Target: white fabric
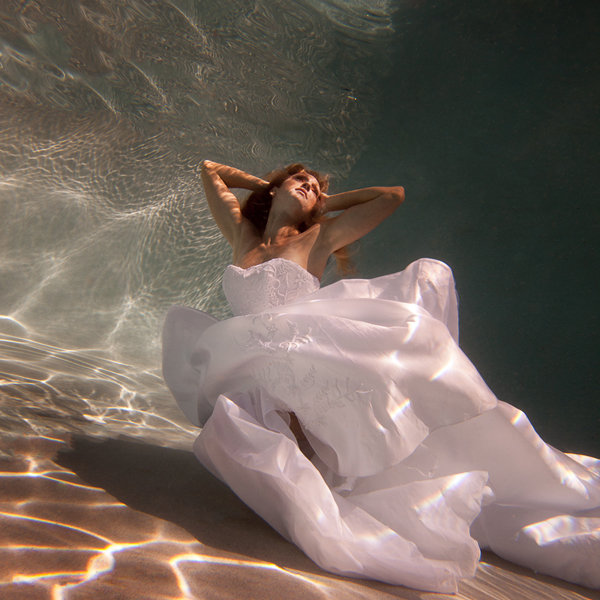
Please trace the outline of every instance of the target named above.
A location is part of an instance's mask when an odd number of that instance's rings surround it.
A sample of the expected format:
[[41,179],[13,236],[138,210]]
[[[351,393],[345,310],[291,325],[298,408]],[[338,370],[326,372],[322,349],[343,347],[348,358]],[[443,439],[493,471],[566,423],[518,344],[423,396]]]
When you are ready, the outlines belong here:
[[243,269],[234,265],[229,265],[225,270],[222,283],[224,291],[234,314],[239,315],[261,312],[267,309],[289,303],[319,289],[320,285],[318,278],[298,266],[290,268],[290,261],[279,258],[275,258],[257,268]]
[[[600,465],[595,459],[563,454],[542,442],[521,411],[497,400],[458,346],[457,302],[451,270],[441,262],[423,258],[399,273],[370,280],[344,280],[318,290],[318,280],[290,260],[278,259],[247,269],[227,267],[223,288],[237,316],[219,323],[202,312],[174,306],[167,316],[163,339],[163,373],[184,414],[203,427],[194,448],[201,462],[269,523],[304,550],[319,566],[336,573],[361,576],[433,591],[455,592],[458,580],[475,574],[480,544],[513,561],[591,587],[600,587]],[[289,427],[289,412],[295,413],[315,453],[310,460],[301,452]]]

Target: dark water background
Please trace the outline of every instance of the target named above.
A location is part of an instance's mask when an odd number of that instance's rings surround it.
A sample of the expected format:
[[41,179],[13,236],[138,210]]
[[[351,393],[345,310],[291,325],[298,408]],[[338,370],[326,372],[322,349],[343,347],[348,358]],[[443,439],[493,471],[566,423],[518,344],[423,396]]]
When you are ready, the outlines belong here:
[[600,78],[598,70],[600,6],[598,2],[451,1],[413,2],[398,21],[392,73],[381,90],[382,111],[369,142],[352,172],[388,181],[400,178],[408,191],[408,201],[396,217],[363,245],[369,272],[383,272],[402,262],[426,255],[447,261],[454,270],[460,301],[461,345],[498,397],[524,409],[544,439],[560,448],[596,455],[600,452],[599,342],[600,196],[598,191]]
[[192,432],[177,412],[159,377],[159,330],[165,310],[171,303],[185,303],[226,316],[218,279],[229,255],[204,206],[194,168],[208,156],[261,174],[282,163],[301,160],[334,174],[334,189],[373,184],[403,184],[408,202],[360,246],[359,271],[366,277],[397,270],[421,255],[442,259],[453,267],[460,296],[462,346],[498,397],[524,409],[547,442],[572,452],[600,455],[598,385],[598,107],[600,80],[597,67],[600,3],[526,0],[380,2],[325,0],[202,3],[193,0],[105,2],[41,2],[0,1],[0,314],[0,367],[5,395],[0,411],[0,428],[13,432],[69,430],[91,434],[136,436],[156,444],[187,445]]

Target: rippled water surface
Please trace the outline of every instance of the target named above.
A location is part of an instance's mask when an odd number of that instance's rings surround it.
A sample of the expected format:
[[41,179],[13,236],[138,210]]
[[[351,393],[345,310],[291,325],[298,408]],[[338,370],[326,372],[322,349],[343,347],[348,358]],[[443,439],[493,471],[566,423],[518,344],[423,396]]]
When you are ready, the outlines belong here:
[[389,69],[389,41],[393,33],[392,10],[388,2],[333,2],[324,0],[204,3],[196,1],[46,2],[1,2],[0,36],[0,212],[0,324],[5,390],[13,399],[1,420],[8,429],[50,428],[87,429],[116,428],[148,437],[156,426],[163,444],[167,439],[163,417],[151,418],[153,409],[178,421],[159,376],[159,331],[166,307],[176,302],[199,306],[221,317],[226,314],[218,280],[229,253],[207,213],[196,168],[206,156],[261,174],[284,162],[305,160],[335,174],[347,174],[361,149],[376,108],[376,86]]

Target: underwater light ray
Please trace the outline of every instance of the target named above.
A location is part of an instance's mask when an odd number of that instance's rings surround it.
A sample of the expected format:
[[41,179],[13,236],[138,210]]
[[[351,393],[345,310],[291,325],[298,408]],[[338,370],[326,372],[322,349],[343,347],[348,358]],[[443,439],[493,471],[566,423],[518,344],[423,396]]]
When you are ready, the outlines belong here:
[[[4,517],[8,519],[20,520],[58,527],[84,534],[103,542],[107,543],[111,543],[111,540],[102,535],[78,526],[68,524],[55,521],[48,519],[15,513],[0,511],[0,517]],[[92,488],[89,486],[82,486],[95,491],[97,488]]]
[[411,315],[407,321],[407,326],[408,330],[406,335],[402,341],[403,345],[404,344],[408,343],[414,336],[419,328],[422,318],[420,315]]
[[193,599],[191,589],[181,569],[180,565],[186,563],[196,563],[226,566],[234,566],[261,569],[276,572],[298,580],[312,587],[325,594],[325,597],[330,597],[330,591],[329,586],[308,577],[272,563],[261,562],[193,553],[194,554],[184,554],[176,556],[170,559],[169,563],[176,574],[179,586],[186,598]]
[[591,517],[587,518],[574,518],[568,515],[557,515],[557,516],[535,523],[530,524],[522,529],[525,534],[533,539],[540,547],[560,541],[574,539],[579,537],[600,538],[600,518]]
[[447,362],[440,368],[430,377],[430,381],[434,381],[440,378],[448,371],[452,369],[454,362],[454,357],[455,356],[451,355]]

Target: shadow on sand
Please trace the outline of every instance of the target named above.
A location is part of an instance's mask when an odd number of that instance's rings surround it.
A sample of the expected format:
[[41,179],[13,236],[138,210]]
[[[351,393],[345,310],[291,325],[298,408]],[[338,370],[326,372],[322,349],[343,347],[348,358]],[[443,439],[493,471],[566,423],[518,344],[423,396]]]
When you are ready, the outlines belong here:
[[[329,581],[338,598],[370,598],[397,597],[411,599],[448,598],[482,600],[559,600],[591,599],[597,597],[595,592],[548,577],[539,575],[501,559],[489,552],[484,552],[480,568],[474,580],[462,582],[457,596],[415,591],[374,581],[343,578],[324,572],[292,544],[284,539],[244,504],[222,483],[204,469],[191,452],[142,444],[125,440],[96,440],[80,437],[73,440],[69,451],[60,452],[56,462],[72,471],[89,484],[101,488],[134,510],[165,520],[182,528],[203,544],[221,553],[225,552],[249,560],[275,564],[282,569],[300,572],[310,579]],[[237,598],[249,598],[240,589]]]

